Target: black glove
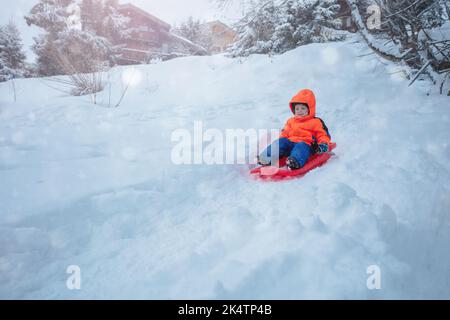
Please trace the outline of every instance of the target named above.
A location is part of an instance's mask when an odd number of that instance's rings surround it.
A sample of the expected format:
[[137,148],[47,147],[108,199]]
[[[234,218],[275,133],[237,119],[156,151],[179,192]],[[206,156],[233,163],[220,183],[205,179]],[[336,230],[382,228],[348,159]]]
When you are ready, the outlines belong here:
[[320,143],[322,144],[319,144],[317,149],[317,153],[320,154],[328,152],[329,149],[328,144],[324,143]]

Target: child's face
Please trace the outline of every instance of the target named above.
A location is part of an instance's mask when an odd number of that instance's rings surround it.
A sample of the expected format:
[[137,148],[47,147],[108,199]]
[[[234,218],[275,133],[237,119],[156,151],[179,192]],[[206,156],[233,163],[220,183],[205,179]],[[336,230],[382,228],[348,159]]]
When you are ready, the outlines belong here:
[[307,106],[302,104],[297,104],[296,106],[295,104],[294,114],[297,116],[304,116],[308,115],[309,111]]

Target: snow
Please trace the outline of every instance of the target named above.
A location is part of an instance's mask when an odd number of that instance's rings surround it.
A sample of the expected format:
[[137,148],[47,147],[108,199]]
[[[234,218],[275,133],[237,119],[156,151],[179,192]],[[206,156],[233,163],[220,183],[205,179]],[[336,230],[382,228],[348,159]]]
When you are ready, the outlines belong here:
[[[409,88],[407,80],[390,74],[395,65],[373,56],[361,56],[366,46],[351,39],[345,42],[307,45],[278,56],[253,55],[243,59],[230,59],[222,55],[180,58],[156,64],[113,69],[111,99],[107,88],[97,97],[98,105],[91,104],[89,97],[71,97],[51,88],[45,79],[16,79],[17,103],[13,98],[11,82],[0,84],[0,283],[0,298],[40,299],[166,298],[170,299],[219,298],[286,299],[297,298],[358,298],[363,299],[450,298],[450,197],[450,146],[448,97],[427,91],[430,85],[418,81]],[[249,177],[247,165],[174,165],[170,157],[172,148],[171,133],[177,129],[193,130],[195,121],[203,121],[204,129],[278,129],[290,115],[288,101],[300,88],[311,88],[316,92],[318,116],[324,119],[337,145],[336,156],[325,165],[299,179],[275,183],[255,181]],[[66,288],[68,266],[80,266],[82,283],[80,291]],[[368,268],[374,265],[381,269],[381,290],[368,290]],[[119,108],[113,107],[130,81],[129,87]]]

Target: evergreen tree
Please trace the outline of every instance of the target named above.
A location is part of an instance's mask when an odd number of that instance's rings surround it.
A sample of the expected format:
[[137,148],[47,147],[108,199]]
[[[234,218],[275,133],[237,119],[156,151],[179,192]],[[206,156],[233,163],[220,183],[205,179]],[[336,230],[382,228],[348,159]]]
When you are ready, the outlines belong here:
[[238,22],[235,26],[239,40],[233,44],[229,50],[233,56],[246,56],[253,53],[269,53],[272,49],[272,37],[275,31],[280,9],[276,4],[274,0],[270,0],[263,3],[261,1],[249,3],[248,12],[241,21]]
[[87,31],[95,33],[96,31],[97,20],[99,16],[98,13],[95,12],[94,3],[95,0],[82,0],[80,7],[80,16],[82,25],[82,29],[83,31]]
[[34,44],[32,45],[32,49],[36,55],[35,68],[37,75],[42,76],[49,76],[53,75],[64,74],[62,67],[60,67],[58,63],[56,63],[53,57],[54,51],[53,53],[54,47],[53,43],[57,40],[55,34],[50,33],[46,33],[34,37]]
[[4,27],[0,27],[0,81],[5,81],[10,79],[24,76],[25,70],[25,62],[26,56],[22,50],[22,41],[18,30],[14,23],[11,22]]
[[[51,75],[80,73],[97,71],[102,69],[107,65],[114,65],[117,57],[120,53],[120,44],[126,36],[127,18],[119,14],[117,1],[111,0],[104,2],[100,0],[82,0],[79,8],[76,0],[42,0],[31,9],[29,14],[25,19],[29,25],[33,24],[43,29],[45,33],[35,38],[33,49],[37,56],[36,69],[39,75],[47,76]],[[80,24],[70,25],[71,19],[78,19]]]
[[199,20],[194,20],[192,16],[191,16],[185,21],[180,23],[179,27],[174,28],[174,32],[183,37],[195,43],[198,43],[200,39],[201,35],[201,30],[200,26],[201,24]]
[[35,69],[39,76],[48,76],[60,74],[65,74],[64,68],[55,60],[55,42],[60,38],[60,34],[66,31],[68,27],[68,21],[69,15],[68,8],[73,3],[72,0],[40,0],[30,11],[29,15],[25,16],[25,19],[28,25],[34,25],[39,27],[44,30],[44,33],[34,37],[34,44],[32,48],[36,55]]
[[129,27],[129,18],[121,14],[118,9],[118,0],[106,0],[102,9],[102,18],[97,31],[97,34],[108,40],[111,44],[109,56],[110,65],[115,65],[122,54],[126,39],[130,38],[132,33]]
[[250,3],[250,12],[237,24],[238,36],[239,40],[231,47],[230,51],[233,56],[245,56],[252,53],[281,53],[298,46],[312,42],[322,42],[342,39],[341,33],[335,29],[339,27],[339,21],[335,19],[336,14],[340,7],[337,3],[337,0],[286,0],[280,1],[270,0]]
[[45,30],[50,33],[57,33],[66,29],[67,25],[67,21],[70,14],[67,9],[70,5],[74,3],[73,0],[40,0],[30,11],[29,15],[24,17],[28,25],[35,25]]
[[181,22],[179,26],[174,27],[173,32],[178,35],[190,41],[199,46],[207,51],[209,51],[212,46],[212,37],[211,30],[207,29],[206,25],[202,24],[200,20],[196,20],[191,16],[185,21]]

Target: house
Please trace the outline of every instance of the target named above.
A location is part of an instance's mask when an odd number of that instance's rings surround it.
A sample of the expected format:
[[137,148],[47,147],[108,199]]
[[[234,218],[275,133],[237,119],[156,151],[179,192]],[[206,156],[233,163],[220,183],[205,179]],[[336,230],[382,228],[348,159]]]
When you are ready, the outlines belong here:
[[123,15],[129,18],[129,26],[131,33],[131,37],[125,41],[125,45],[124,52],[119,63],[122,64],[132,64],[147,63],[154,58],[160,58],[164,60],[170,59],[175,57],[191,55],[205,55],[209,53],[206,50],[184,38],[171,33],[171,25],[165,22],[136,6],[130,3],[119,5],[119,12]]
[[211,44],[210,45],[209,52],[213,54],[218,53],[224,52],[226,48],[236,41],[237,35],[235,31],[225,24],[220,21],[216,20],[216,21],[207,22],[200,25],[201,31],[204,35],[209,38]]

